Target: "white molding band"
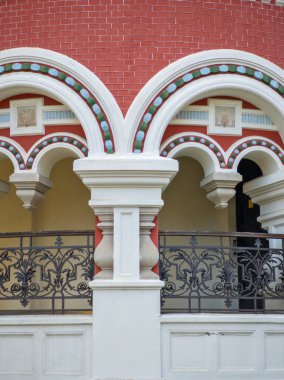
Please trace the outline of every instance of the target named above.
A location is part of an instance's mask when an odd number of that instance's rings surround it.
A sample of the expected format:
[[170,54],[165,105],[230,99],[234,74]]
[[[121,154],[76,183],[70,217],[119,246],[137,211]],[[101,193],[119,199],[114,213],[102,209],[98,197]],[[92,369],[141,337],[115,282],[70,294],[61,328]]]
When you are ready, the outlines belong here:
[[[48,126],[52,125],[56,126],[61,125],[79,125],[80,123],[73,112],[67,107],[63,105],[56,105],[46,106],[42,105],[40,108],[42,109],[41,115],[42,121],[43,126]],[[10,128],[12,123],[13,112],[12,108],[0,109],[0,129]],[[21,103],[26,105],[28,100],[31,105],[36,105],[37,101],[42,98],[30,98],[26,99],[22,99],[17,101]],[[37,134],[30,130],[31,126],[20,131],[18,131],[17,135],[21,136],[29,134]],[[39,134],[45,134],[44,127]]]
[[[254,109],[241,108],[239,112],[239,119],[234,128],[216,128],[211,132],[210,130],[214,129],[214,122],[215,118],[214,111],[215,108],[212,102],[217,101],[223,106],[227,105],[229,100],[220,98],[216,99],[212,99],[208,99],[208,105],[190,105],[185,107],[177,113],[170,123],[170,125],[201,126],[206,126],[208,135],[212,134],[219,135],[242,135],[242,129],[251,129],[275,131],[279,130],[278,126],[275,125],[271,117],[267,116],[262,110]],[[233,105],[237,101],[233,101]]]

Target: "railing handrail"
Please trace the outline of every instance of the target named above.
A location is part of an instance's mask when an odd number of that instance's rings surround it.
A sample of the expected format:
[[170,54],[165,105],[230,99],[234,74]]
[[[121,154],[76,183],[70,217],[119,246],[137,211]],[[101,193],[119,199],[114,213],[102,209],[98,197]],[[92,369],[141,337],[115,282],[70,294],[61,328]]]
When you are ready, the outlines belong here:
[[[233,232],[207,231],[185,230],[160,230],[159,233],[160,236],[190,236],[194,235],[201,236],[238,237],[268,238],[284,239],[284,234],[259,233],[249,232]],[[56,235],[67,236],[75,236],[92,235],[95,233],[94,230],[51,230],[49,231],[37,231],[33,232],[29,231],[17,232],[4,232],[0,233],[0,238],[19,237],[31,237],[52,236]]]
[[56,230],[54,231],[42,231],[32,232],[28,231],[22,232],[8,232],[0,233],[0,238],[8,238],[27,237],[35,237],[54,236],[58,236],[56,235],[65,236],[79,236],[92,235],[94,234],[94,230]]
[[[194,235],[201,236],[208,236],[212,237],[216,236],[221,237],[245,237],[274,239],[284,239],[284,234],[259,233],[249,232],[234,232],[206,231],[184,230],[159,230],[159,236],[190,236]],[[53,230],[49,231],[37,231],[33,232],[29,231],[17,232],[4,232],[0,233],[0,238],[23,237],[39,237],[59,235],[62,236],[77,236],[92,235],[95,233],[94,230]]]
[[182,230],[166,230],[164,231],[159,231],[159,236],[194,236],[192,235],[199,236],[222,237],[249,237],[257,239],[257,238],[278,239],[284,239],[284,234],[259,233],[249,232],[228,232],[208,231],[204,231]]

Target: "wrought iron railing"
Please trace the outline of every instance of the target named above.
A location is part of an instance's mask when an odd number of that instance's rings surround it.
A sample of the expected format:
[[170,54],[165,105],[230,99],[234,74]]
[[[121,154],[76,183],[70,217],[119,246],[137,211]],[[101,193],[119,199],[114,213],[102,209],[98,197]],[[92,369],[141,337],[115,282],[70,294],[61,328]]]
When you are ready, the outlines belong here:
[[243,312],[266,313],[284,313],[284,253],[283,249],[284,235],[241,233],[221,233],[174,231],[168,231],[159,233],[160,255],[160,278],[166,282],[161,294],[161,308],[163,313],[223,312],[230,313]]
[[0,314],[22,312],[28,313],[45,312],[72,312],[84,310],[91,310],[91,299],[92,293],[87,283],[93,278],[94,263],[93,259],[94,245],[94,231],[50,231],[35,233],[0,233]]

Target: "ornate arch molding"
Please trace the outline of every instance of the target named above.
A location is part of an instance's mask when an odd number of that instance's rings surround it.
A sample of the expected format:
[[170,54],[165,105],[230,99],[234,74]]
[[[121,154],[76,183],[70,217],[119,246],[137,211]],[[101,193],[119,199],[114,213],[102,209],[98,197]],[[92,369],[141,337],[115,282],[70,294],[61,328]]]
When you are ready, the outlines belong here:
[[[6,154],[12,161],[14,165],[14,172],[10,177],[10,182],[14,184],[16,188],[16,194],[23,202],[23,207],[31,210],[36,208],[38,201],[44,198],[45,192],[50,189],[53,185],[49,178],[50,172],[54,164],[61,159],[69,157],[80,158],[86,157],[88,153],[88,149],[86,145],[86,141],[79,136],[68,133],[53,133],[42,138],[33,145],[27,153],[21,146],[7,138],[0,138],[0,153]],[[0,194],[1,192],[1,182],[0,184]]]
[[284,150],[277,144],[273,141],[269,139],[259,136],[249,137],[239,140],[234,144],[230,148],[226,153],[226,165],[228,169],[232,169],[236,172],[241,159],[246,158],[252,159],[254,161],[259,165],[264,175],[271,174],[279,170],[284,170]]
[[[27,152],[16,142],[6,137],[0,137],[0,152],[9,158],[13,163],[15,172],[23,172],[29,170],[34,173],[38,171],[39,164],[48,151],[59,148],[71,152],[78,158],[85,158],[88,154],[88,149],[85,140],[76,135],[68,133],[53,133],[55,134],[46,135],[32,146],[28,152]],[[48,168],[49,171],[53,167]],[[58,159],[62,158],[60,155]]]
[[13,164],[14,168],[15,172],[16,171],[20,170],[21,164],[23,169],[24,168],[25,158],[26,158],[26,154],[23,148],[17,143],[11,139],[7,137],[0,137],[0,153],[1,153],[5,156],[10,159]]
[[237,141],[225,152],[219,144],[212,138],[206,135],[194,132],[186,132],[172,136],[165,141],[161,147],[160,153],[161,157],[174,158],[184,155],[188,155],[197,159],[203,167],[205,176],[216,171],[221,172],[231,171],[236,172],[240,161],[244,158],[249,158],[256,162],[260,167],[265,175],[284,169],[284,150],[272,140],[259,136],[252,136],[241,139]]
[[269,113],[276,113],[280,119],[284,121],[284,71],[272,63],[254,54],[233,50],[213,50],[195,54],[181,59],[162,70],[145,85],[132,104],[126,117],[126,126],[129,138],[128,149],[138,153],[142,152],[158,154],[161,138],[168,124],[174,116],[184,105],[204,97],[221,95],[241,96],[264,109]]
[[[69,156],[73,156],[80,159],[86,157],[88,154],[88,149],[84,140],[78,136],[68,133],[54,133],[46,136],[36,143],[31,148],[27,153],[26,158],[25,168],[30,170],[44,175],[48,177],[53,166],[57,161],[61,159]],[[58,154],[59,150],[62,153]]]
[[38,90],[40,93],[45,91],[69,106],[79,119],[87,137],[90,154],[101,153],[112,153],[120,150],[123,142],[119,134],[119,130],[123,123],[123,116],[114,98],[97,76],[96,76],[85,67],[72,59],[63,55],[49,50],[34,48],[17,48],[0,52],[0,90],[8,90],[14,87],[20,87]]
[[182,133],[173,136],[167,140],[165,142],[162,146],[160,155],[163,157],[174,158],[184,155],[190,156],[197,159],[202,166],[205,174],[206,175],[219,170],[226,167],[226,160],[224,152],[222,148],[218,143],[209,137],[205,135],[197,133],[189,133]]

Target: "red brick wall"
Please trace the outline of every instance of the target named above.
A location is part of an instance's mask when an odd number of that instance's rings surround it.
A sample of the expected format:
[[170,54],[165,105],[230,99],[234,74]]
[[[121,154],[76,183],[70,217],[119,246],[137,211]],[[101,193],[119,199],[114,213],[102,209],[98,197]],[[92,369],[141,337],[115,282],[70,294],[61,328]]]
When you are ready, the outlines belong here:
[[284,7],[263,4],[258,0],[254,2],[234,0],[67,0],[0,0],[1,43],[0,49],[28,46],[45,48],[60,52],[73,58],[85,65],[99,76],[114,95],[123,111],[126,112],[138,91],[155,73],[175,60],[195,52],[211,49],[228,48],[249,51],[268,59],[284,68]]

